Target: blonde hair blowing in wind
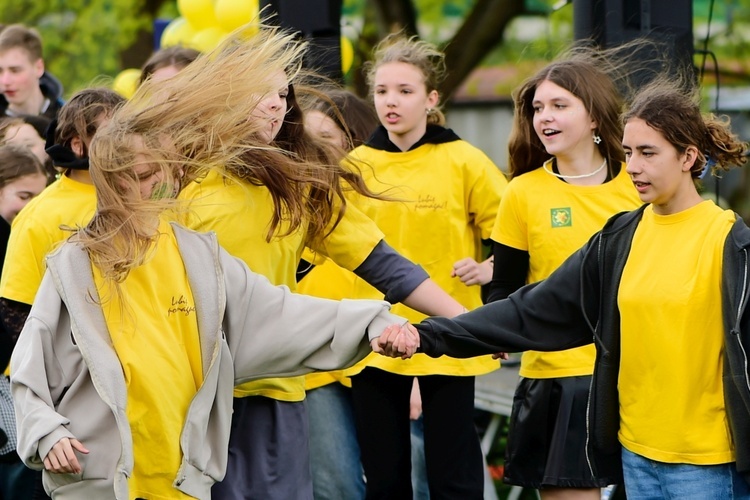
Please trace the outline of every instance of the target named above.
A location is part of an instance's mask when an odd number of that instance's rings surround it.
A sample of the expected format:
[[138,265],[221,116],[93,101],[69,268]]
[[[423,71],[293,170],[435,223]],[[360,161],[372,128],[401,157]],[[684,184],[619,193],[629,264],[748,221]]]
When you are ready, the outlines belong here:
[[[292,77],[299,69],[306,44],[296,42],[293,35],[275,27],[268,27],[251,37],[242,29],[237,30],[212,52],[203,55],[172,78],[158,82],[146,81],[129,101],[114,114],[108,124],[99,129],[91,145],[90,171],[97,193],[97,210],[91,222],[73,237],[88,251],[92,263],[98,267],[105,279],[121,284],[130,271],[144,262],[158,237],[158,217],[166,210],[184,209],[175,198],[183,185],[206,174],[214,167],[222,166],[231,171],[245,168],[242,157],[250,150],[266,150],[266,156],[286,157],[284,153],[266,145],[257,139],[257,133],[264,125],[263,120],[250,117],[264,95],[278,91],[277,76],[281,71]],[[141,197],[137,167],[143,170],[145,165],[150,172],[161,172],[163,184],[154,187],[151,199]]]

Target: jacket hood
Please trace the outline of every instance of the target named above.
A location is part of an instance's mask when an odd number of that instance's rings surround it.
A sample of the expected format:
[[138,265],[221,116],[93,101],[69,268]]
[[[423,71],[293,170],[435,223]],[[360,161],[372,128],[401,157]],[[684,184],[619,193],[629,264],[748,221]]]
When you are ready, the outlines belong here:
[[[453,131],[438,125],[428,125],[424,136],[411,147],[409,151],[416,149],[425,144],[442,144],[460,140],[460,137]],[[396,153],[402,152],[400,148],[390,141],[387,131],[384,126],[380,125],[365,143],[369,147],[379,150]]]
[[49,98],[52,100],[56,100],[61,98],[63,94],[63,86],[59,80],[53,75],[45,71],[39,81],[41,91],[45,97]]
[[[730,232],[731,241],[735,246],[737,250],[750,249],[750,231],[734,230]],[[733,228],[733,229],[738,228],[745,226],[745,224],[741,217],[737,213],[736,216],[737,219]]]

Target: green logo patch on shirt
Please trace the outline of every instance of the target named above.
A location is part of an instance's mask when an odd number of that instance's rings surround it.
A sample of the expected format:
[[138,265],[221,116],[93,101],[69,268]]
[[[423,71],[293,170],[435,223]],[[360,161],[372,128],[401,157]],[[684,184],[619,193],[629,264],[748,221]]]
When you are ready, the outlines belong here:
[[551,227],[567,227],[572,226],[572,219],[571,208],[567,207],[563,208],[554,208],[550,210],[551,216]]

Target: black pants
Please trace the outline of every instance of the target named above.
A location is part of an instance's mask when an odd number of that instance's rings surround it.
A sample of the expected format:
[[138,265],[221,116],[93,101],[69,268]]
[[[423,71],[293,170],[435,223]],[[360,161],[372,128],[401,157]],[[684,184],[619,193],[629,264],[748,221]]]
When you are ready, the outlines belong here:
[[[418,376],[423,408],[425,459],[431,500],[452,499],[470,500],[483,498],[483,464],[481,448],[473,420],[474,402],[474,377],[459,377],[439,375]],[[410,395],[414,377],[394,374],[374,368],[367,368],[352,378],[353,399],[358,437],[367,484],[367,500],[412,500],[409,407]]]

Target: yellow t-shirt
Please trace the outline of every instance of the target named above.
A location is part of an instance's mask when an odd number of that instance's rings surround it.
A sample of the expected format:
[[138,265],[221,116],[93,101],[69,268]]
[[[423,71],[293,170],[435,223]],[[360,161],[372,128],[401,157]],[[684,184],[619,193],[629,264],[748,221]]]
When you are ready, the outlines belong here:
[[[350,200],[377,224],[385,234],[386,242],[407,258],[423,267],[437,284],[469,310],[481,305],[479,286],[467,287],[451,275],[454,263],[467,256],[481,262],[481,239],[489,238],[500,198],[507,183],[502,173],[481,151],[464,141],[458,140],[441,144],[426,144],[407,152],[392,153],[365,146],[358,147],[351,154],[357,163],[369,188],[376,192],[381,192],[397,201],[382,201],[351,194]],[[408,375],[445,374],[454,375],[475,375],[487,373],[499,367],[499,362],[488,356],[466,359],[443,357],[436,359],[420,354],[408,360],[393,359],[373,354],[346,372],[354,375],[367,366],[377,367],[390,372]],[[326,262],[311,271],[300,283],[300,292],[327,298],[381,298],[380,293],[361,279],[330,262]],[[395,304],[393,312],[415,322],[422,320],[424,315],[402,304]]]
[[63,175],[28,203],[13,221],[0,283],[0,297],[31,305],[43,278],[46,267],[44,259],[49,252],[70,236],[71,232],[60,229],[61,225],[73,227],[86,225],[92,217],[96,208],[95,186],[75,181]]
[[[255,272],[266,276],[273,285],[287,285],[293,292],[296,288],[296,269],[306,242],[306,232],[304,228],[282,238],[274,237],[270,242],[266,242],[266,235],[273,213],[273,201],[267,188],[229,179],[214,170],[205,179],[191,184],[183,190],[181,197],[190,200],[190,214],[185,222],[187,226],[198,231],[215,231],[220,244],[231,254],[242,260]],[[353,270],[362,263],[383,236],[376,226],[353,207],[348,207],[343,218],[333,231],[314,250],[331,258]],[[259,395],[283,401],[300,401],[304,399],[304,376],[296,377],[265,379],[247,383],[235,388],[235,397],[241,397]]]
[[[491,239],[501,244],[530,253],[528,283],[544,280],[572,254],[587,242],[594,233],[601,229],[608,218],[619,212],[633,210],[642,204],[623,164],[618,175],[610,181],[600,185],[584,186],[569,184],[539,168],[512,179],[502,199]],[[594,371],[595,347],[591,345],[557,352],[528,351],[523,354],[520,372],[520,376],[538,379],[590,375]]]
[[726,238],[735,220],[734,212],[722,210],[711,201],[705,201],[689,209],[673,215],[659,216],[648,206],[635,234],[619,287],[618,304],[621,315],[621,357],[619,377],[620,423],[619,439],[626,449],[655,461],[702,465],[728,463],[736,460],[724,401],[722,380],[724,356],[721,280],[723,250]]
[[114,294],[104,281],[98,269],[92,266],[95,282],[112,342],[123,369],[127,390],[126,412],[132,433],[134,466],[129,482],[130,498],[167,499],[193,498],[172,487],[182,460],[180,438],[189,406],[203,381],[201,351],[194,300],[183,263],[172,228],[163,222],[156,250],[146,263],[132,271],[120,287],[121,295]]

